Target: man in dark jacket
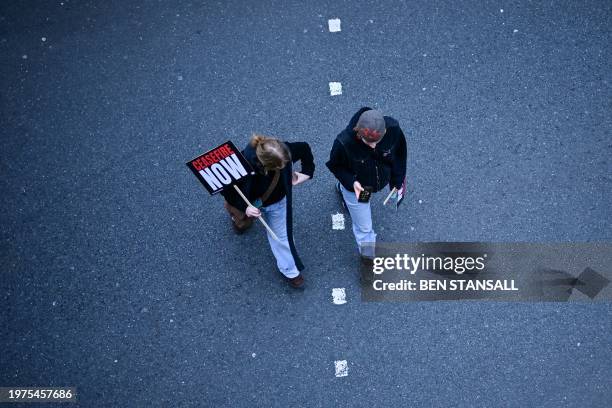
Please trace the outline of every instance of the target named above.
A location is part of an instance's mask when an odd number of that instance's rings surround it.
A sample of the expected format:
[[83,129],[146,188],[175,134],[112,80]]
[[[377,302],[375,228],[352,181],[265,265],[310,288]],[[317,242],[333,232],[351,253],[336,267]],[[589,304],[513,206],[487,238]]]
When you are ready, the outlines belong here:
[[387,186],[391,189],[403,190],[406,171],[407,150],[405,137],[397,121],[391,117],[383,116],[381,112],[367,107],[362,107],[351,119],[347,127],[336,137],[330,154],[330,158],[326,165],[338,180],[337,187],[351,216],[353,231],[360,254],[364,258],[374,257],[374,248],[376,240],[376,234],[372,226],[370,202],[359,202],[359,195],[365,190],[375,193]]
[[[225,206],[231,217],[235,230],[240,233],[249,228],[254,218],[263,216],[279,239],[277,241],[268,231],[267,236],[272,251],[276,259],[278,269],[288,280],[290,285],[297,288],[303,286],[304,280],[301,271],[305,268],[297,253],[293,239],[292,208],[292,187],[312,178],[315,168],[313,157],[309,145],[304,142],[289,143],[261,135],[254,135],[249,145],[241,152],[254,169],[256,173],[239,181],[237,185],[253,205],[249,207],[234,189],[227,189],[222,193],[226,200]],[[301,172],[294,171],[292,164],[301,161]]]

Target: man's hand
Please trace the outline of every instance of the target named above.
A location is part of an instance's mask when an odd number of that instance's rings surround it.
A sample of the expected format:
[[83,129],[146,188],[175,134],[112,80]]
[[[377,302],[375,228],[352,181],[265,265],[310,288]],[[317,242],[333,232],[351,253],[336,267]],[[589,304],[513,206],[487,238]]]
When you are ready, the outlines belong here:
[[364,189],[360,183],[359,181],[355,181],[353,185],[354,190],[357,200],[359,199],[359,196],[362,191],[364,191]]
[[248,206],[245,212],[247,216],[253,218],[262,216],[260,210],[253,206]]
[[295,186],[304,182],[305,181],[309,180],[311,177],[305,174],[298,172],[293,172],[292,183],[293,186]]

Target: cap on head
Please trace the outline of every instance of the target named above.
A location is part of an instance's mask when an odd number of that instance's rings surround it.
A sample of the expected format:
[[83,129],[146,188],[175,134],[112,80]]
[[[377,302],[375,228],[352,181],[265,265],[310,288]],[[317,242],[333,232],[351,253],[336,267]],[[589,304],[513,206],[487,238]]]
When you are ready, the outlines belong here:
[[384,135],[386,130],[385,127],[385,122],[383,114],[377,110],[368,110],[361,114],[355,127],[355,129],[360,137],[371,143],[378,142]]

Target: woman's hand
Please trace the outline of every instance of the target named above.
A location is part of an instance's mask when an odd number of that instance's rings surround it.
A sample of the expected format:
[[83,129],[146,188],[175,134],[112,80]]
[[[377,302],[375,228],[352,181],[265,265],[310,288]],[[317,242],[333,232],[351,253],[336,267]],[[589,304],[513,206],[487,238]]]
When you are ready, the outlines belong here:
[[363,191],[364,191],[364,189],[360,183],[359,181],[355,181],[353,185],[354,190],[357,200],[359,200],[360,193]]
[[309,180],[311,177],[302,173],[298,172],[293,172],[292,183],[293,186],[295,186],[304,182],[305,181]]
[[261,214],[260,210],[253,206],[248,206],[245,212],[247,216],[253,218],[260,217],[261,215]]

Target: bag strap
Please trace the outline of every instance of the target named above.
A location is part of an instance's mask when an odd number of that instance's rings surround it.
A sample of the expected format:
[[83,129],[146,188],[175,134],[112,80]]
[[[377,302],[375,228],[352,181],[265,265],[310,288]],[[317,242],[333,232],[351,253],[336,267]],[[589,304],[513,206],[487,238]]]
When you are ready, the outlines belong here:
[[272,181],[270,185],[263,195],[262,195],[260,199],[263,204],[270,196],[276,187],[278,183],[280,176],[280,171],[276,170],[273,177]]

